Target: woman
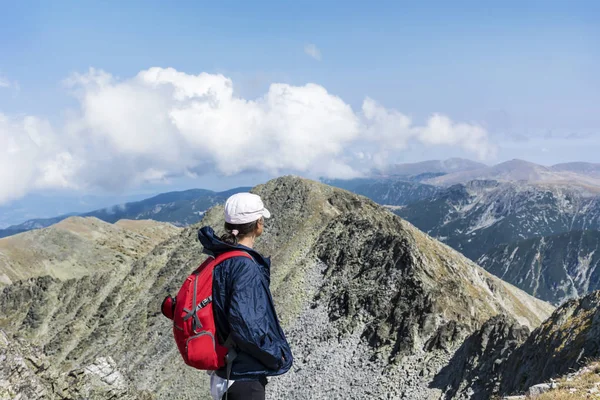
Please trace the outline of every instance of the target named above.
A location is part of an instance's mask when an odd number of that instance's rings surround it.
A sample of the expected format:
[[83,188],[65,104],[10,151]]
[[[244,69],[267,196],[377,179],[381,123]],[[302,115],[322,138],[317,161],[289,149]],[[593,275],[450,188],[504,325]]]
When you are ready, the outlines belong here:
[[[291,368],[293,361],[291,350],[276,315],[269,287],[270,279],[270,259],[253,249],[255,241],[263,232],[265,219],[270,217],[270,213],[264,206],[260,197],[250,193],[240,193],[230,197],[225,204],[225,234],[218,238],[211,227],[202,227],[199,232],[199,239],[206,253],[215,257],[227,251],[240,250],[249,254],[253,258],[237,257],[228,259],[215,267],[213,274],[213,309],[218,339],[221,344],[233,343],[237,356],[232,362],[227,400],[265,400],[266,377],[283,374]],[[227,372],[224,367],[211,377],[211,392],[218,400],[227,385]]]

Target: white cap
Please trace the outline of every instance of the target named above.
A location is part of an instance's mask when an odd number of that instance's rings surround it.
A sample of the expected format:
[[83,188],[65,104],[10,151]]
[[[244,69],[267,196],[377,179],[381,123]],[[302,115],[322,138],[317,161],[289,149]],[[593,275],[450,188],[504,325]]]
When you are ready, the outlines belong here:
[[262,217],[266,218],[270,218],[271,214],[265,207],[260,197],[257,195],[249,193],[238,193],[228,198],[225,205],[225,222],[232,224],[244,224],[256,221]]

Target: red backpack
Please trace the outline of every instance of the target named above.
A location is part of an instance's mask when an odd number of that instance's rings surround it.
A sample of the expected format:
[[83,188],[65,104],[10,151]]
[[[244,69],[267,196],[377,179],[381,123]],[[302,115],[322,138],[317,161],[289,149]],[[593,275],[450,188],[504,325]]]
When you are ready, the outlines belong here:
[[[226,358],[229,348],[219,344],[216,335],[216,329],[213,315],[212,294],[213,271],[216,266],[228,259],[234,257],[252,257],[243,251],[231,251],[222,254],[215,258],[210,257],[206,260],[186,279],[175,298],[167,295],[161,306],[161,313],[173,321],[173,334],[179,350],[186,364],[192,367],[203,370],[216,370],[226,366]],[[229,345],[229,337],[224,345]]]

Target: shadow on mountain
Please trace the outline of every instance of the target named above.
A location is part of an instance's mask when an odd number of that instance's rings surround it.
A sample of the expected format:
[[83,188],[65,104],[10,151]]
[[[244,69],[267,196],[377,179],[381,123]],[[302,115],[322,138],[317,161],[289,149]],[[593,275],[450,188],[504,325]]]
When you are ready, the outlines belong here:
[[528,328],[519,324],[513,319],[503,315],[491,318],[481,329],[468,337],[456,352],[449,362],[434,378],[430,387],[440,389],[444,392],[446,399],[459,399],[488,400],[498,390],[499,378],[507,357],[511,355],[518,346],[524,343],[530,332]]

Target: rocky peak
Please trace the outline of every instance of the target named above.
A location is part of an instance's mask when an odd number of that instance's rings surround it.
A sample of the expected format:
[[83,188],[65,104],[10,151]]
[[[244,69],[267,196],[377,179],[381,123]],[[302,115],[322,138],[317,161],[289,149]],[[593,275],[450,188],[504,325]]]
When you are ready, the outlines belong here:
[[[440,389],[429,387],[430,382],[468,335],[476,331],[493,316],[506,315],[522,324],[533,328],[546,318],[553,308],[492,276],[455,251],[419,231],[415,227],[364,197],[298,177],[283,177],[254,188],[274,216],[266,222],[265,234],[257,241],[257,249],[273,259],[271,286],[278,311],[296,358],[295,368],[286,375],[272,379],[269,388],[272,398],[313,399],[343,397],[350,399],[397,397],[421,399],[441,393]],[[158,398],[168,398],[175,389],[182,398],[208,398],[206,376],[185,366],[177,353],[171,335],[169,322],[158,311],[164,296],[177,290],[185,278],[205,257],[196,238],[196,230],[202,225],[210,225],[221,231],[223,207],[215,207],[206,214],[202,223],[184,230],[161,243],[143,257],[119,269],[67,280],[36,278],[3,289],[0,302],[4,314],[0,321],[0,328],[15,333],[42,349],[54,371],[65,371],[99,380],[97,387],[112,379],[98,363],[112,366],[136,393],[151,393]],[[85,374],[94,363],[101,375]]]
[[[297,368],[301,371],[274,381],[273,389],[283,398],[293,393],[307,393],[295,398],[320,398],[317,389],[307,390],[315,376],[313,369],[319,369],[326,375],[336,370],[336,379],[342,385],[353,381],[356,386],[351,398],[377,397],[375,391],[369,395],[363,390],[377,382],[376,387],[399,387],[391,382],[395,379],[409,387],[414,387],[415,393],[405,392],[405,396],[428,396],[427,382],[465,337],[494,316],[504,314],[516,319],[522,324],[535,328],[552,311],[552,307],[495,278],[455,251],[424,234],[406,222],[366,198],[314,182],[294,177],[283,177],[256,188],[255,192],[262,196],[272,215],[258,244],[258,250],[273,256],[272,287],[280,314],[287,326],[293,348],[297,349]],[[223,209],[217,208],[207,214],[204,223],[220,228]],[[324,359],[338,360],[338,365],[320,366]],[[306,329],[316,317],[321,322],[308,333]],[[417,387],[425,390],[419,395]],[[338,349],[334,355],[329,349]]]

